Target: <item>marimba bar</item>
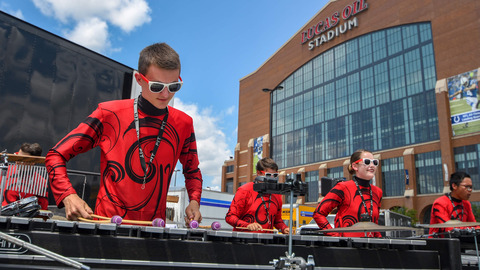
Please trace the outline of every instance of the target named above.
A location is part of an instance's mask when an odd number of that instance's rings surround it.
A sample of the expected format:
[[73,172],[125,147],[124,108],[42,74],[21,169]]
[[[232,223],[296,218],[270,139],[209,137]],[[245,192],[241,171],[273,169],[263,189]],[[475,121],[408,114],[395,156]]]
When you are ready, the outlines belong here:
[[[0,231],[79,262],[94,268],[109,268],[128,267],[138,269],[155,267],[173,269],[272,269],[270,262],[283,256],[288,249],[288,235],[236,232],[224,230],[171,228],[107,223],[94,223],[21,218],[0,216]],[[305,258],[312,255],[317,266],[332,268],[366,269],[371,268],[436,269],[442,268],[439,258],[446,256],[448,260],[456,260],[455,251],[455,239],[441,239],[437,242],[426,239],[400,239],[352,238],[306,235],[294,235],[292,239],[294,255]],[[0,241],[0,264],[12,264],[19,265],[32,263],[32,256],[37,256],[32,251]],[[434,249],[438,242],[444,248],[448,251]],[[46,265],[48,260],[42,261]]]

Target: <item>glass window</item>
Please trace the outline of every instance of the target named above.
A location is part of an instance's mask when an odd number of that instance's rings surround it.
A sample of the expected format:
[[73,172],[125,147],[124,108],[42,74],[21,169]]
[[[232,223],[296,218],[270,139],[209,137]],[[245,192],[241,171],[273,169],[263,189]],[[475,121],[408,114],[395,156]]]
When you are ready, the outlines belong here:
[[303,67],[299,69],[294,73],[294,94],[297,94],[303,91],[304,90],[303,87]]
[[324,72],[323,69],[323,55],[320,55],[313,60],[313,65],[314,73],[313,71],[314,81],[314,85],[317,86],[323,83],[324,82],[323,77]]
[[346,54],[347,68],[347,72],[351,72],[358,69],[359,65],[358,50],[358,41],[359,40],[355,39],[346,43]]
[[324,53],[324,78],[325,82],[334,79],[335,75],[334,68],[334,51],[332,50],[330,50]]
[[418,195],[419,194],[443,193],[443,179],[442,170],[441,155],[440,151],[435,151],[415,155],[415,159],[417,190]]
[[343,43],[317,56],[286,78],[281,84],[285,90],[272,92],[272,138],[271,153],[281,168],[319,162],[326,160],[347,157],[356,149],[364,148],[373,151],[402,147],[406,145],[437,140],[439,136],[435,92],[436,74],[431,27],[429,23],[420,23],[394,27],[366,34]]
[[383,197],[399,196],[403,196],[404,194],[406,182],[405,181],[406,177],[404,168],[403,157],[396,157],[398,158],[393,158],[382,160],[381,161],[382,181]]
[[336,97],[335,99],[337,111],[337,117],[342,116],[348,114],[348,97],[349,95],[347,87],[347,78],[342,78],[336,82],[336,87],[335,91],[336,93]]
[[338,46],[334,48],[335,58],[335,67],[336,69],[335,76],[338,77],[345,74],[346,72],[346,62],[345,45],[343,44]]
[[336,167],[332,168],[328,168],[327,171],[327,177],[332,178],[345,178],[343,171],[343,167]]
[[318,200],[319,196],[319,191],[321,187],[320,184],[318,171],[311,171],[305,173],[305,182],[307,183],[308,187],[308,192],[305,197],[305,201],[308,202],[315,202]]
[[480,143],[475,145],[468,145],[454,148],[455,171],[462,171],[468,173],[471,177],[474,186],[477,191],[480,187],[480,176],[479,178],[480,172]]
[[389,29],[386,31],[387,39],[388,52],[390,56],[400,52],[402,51],[402,42],[401,29],[400,27],[397,27]]
[[226,192],[229,193],[233,194],[234,190],[233,192],[233,178],[228,178],[226,181]]
[[375,62],[380,60],[386,57],[387,56],[386,47],[385,32],[383,31],[379,31],[372,34],[372,39],[373,57],[373,61]]

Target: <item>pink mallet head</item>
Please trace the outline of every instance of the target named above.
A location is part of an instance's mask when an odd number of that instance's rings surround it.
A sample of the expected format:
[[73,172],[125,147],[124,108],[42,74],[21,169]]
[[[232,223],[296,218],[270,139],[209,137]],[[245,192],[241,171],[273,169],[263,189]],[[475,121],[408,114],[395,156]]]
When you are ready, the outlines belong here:
[[155,227],[165,227],[165,221],[161,218],[155,218],[152,222],[152,226]]
[[189,224],[190,228],[195,229],[199,227],[199,225],[198,221],[194,220],[191,220]]
[[211,228],[214,230],[218,230],[222,227],[221,226],[220,222],[216,221],[215,221],[211,224]]
[[112,223],[117,224],[121,224],[123,220],[122,217],[118,216],[119,215],[114,215],[113,217],[112,215],[111,222]]

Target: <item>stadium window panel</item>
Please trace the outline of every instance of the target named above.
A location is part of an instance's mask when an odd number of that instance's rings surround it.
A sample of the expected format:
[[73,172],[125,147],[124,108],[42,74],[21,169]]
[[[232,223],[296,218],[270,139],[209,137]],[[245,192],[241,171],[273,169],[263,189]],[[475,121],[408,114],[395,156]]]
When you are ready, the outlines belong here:
[[294,97],[294,126],[295,130],[297,130],[303,128],[304,111],[303,106],[303,96],[301,95]]
[[332,168],[328,168],[327,171],[327,177],[332,178],[345,178],[343,171],[343,167],[334,167]]
[[325,110],[324,101],[325,96],[324,91],[324,87],[319,87],[314,89],[314,109],[313,107],[314,113],[314,120],[315,124],[319,123],[324,121]]
[[303,96],[303,123],[304,127],[311,126],[309,125],[313,125],[313,112],[314,114],[313,105],[313,91],[307,91]]
[[336,108],[336,104],[335,102],[336,98],[335,83],[333,82],[325,86],[325,94],[326,94],[324,106],[325,110],[325,120],[328,120],[333,119],[337,116],[335,114]]
[[312,61],[310,61],[303,67],[304,77],[303,75],[304,81],[304,90],[306,90],[310,89],[313,85],[313,76],[312,65]]
[[376,62],[386,57],[387,56],[386,49],[386,45],[385,32],[383,31],[379,31],[372,34],[373,57],[373,61]]
[[434,151],[432,152],[423,153],[419,154],[415,154],[416,179],[417,183],[417,190],[418,194],[424,194],[441,193],[443,190],[443,181],[442,170],[441,155],[440,151]]
[[412,47],[416,45],[418,45],[419,41],[418,36],[418,28],[416,24],[412,25],[402,26],[403,43],[404,47],[405,50]]
[[351,72],[357,70],[359,66],[358,49],[358,40],[356,39],[346,43],[346,54],[347,72]]
[[[284,166],[294,166],[346,157],[355,149],[366,148],[377,151],[438,139],[438,123],[434,88],[436,81],[435,62],[430,23],[420,23],[394,27],[366,34],[343,43],[319,55],[295,71],[282,82],[283,90],[272,92],[272,135],[275,139],[272,146],[272,155],[279,158]],[[303,152],[301,159],[298,152],[288,149],[297,145]]]
[[303,82],[304,84],[303,77],[303,71],[304,67],[302,67],[295,72],[293,78],[294,76],[294,93],[295,95],[303,91]]
[[348,94],[348,101],[349,99],[348,105],[349,113],[352,113],[357,112],[361,110],[361,96],[360,89],[359,74],[358,72],[351,75],[347,77],[348,84],[347,88]]
[[317,86],[323,83],[324,82],[323,77],[324,72],[323,69],[323,57],[324,56],[320,55],[313,60],[313,66],[314,86]]
[[395,157],[397,158],[383,159],[381,160],[382,182],[383,197],[401,196],[404,196],[405,186],[405,174],[403,157]]
[[349,107],[348,98],[347,79],[344,77],[336,82],[335,93],[336,91],[336,97],[335,99],[337,111],[336,109],[336,116],[338,117],[346,115],[348,112],[348,105]]
[[336,69],[335,76],[338,77],[344,75],[346,72],[346,61],[345,46],[346,45],[342,44],[334,48],[335,58],[335,71]]
[[402,42],[401,29],[398,27],[390,29],[389,28],[386,32],[387,38],[387,48],[389,56],[391,56],[398,53],[402,51]]
[[306,202],[317,202],[317,201],[319,197],[319,191],[321,187],[321,183],[319,180],[319,173],[320,172],[316,171],[305,172],[305,182],[307,183],[308,187],[308,192],[305,197]]
[[372,35],[368,34],[367,35],[360,37],[359,38],[359,47],[360,57],[359,55],[360,63],[360,67],[363,67],[372,63],[372,51],[371,40],[371,36]]
[[327,82],[335,78],[334,61],[334,55],[333,50],[330,50],[326,52],[324,56],[324,78],[325,82]]

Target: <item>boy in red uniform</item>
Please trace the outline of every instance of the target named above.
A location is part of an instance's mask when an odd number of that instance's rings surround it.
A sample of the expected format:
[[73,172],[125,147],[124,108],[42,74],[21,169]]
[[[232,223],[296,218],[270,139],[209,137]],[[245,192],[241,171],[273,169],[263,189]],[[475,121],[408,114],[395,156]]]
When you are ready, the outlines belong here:
[[85,152],[95,147],[101,147],[101,180],[95,208],[95,214],[107,217],[118,215],[125,219],[134,220],[152,220],[156,218],[165,219],[167,194],[173,172],[178,160],[182,163],[186,186],[189,196],[190,202],[186,209],[185,221],[194,220],[201,221],[201,215],[199,210],[202,187],[202,176],[200,170],[192,118],[183,112],[167,105],[181,87],[183,82],[180,77],[180,60],[178,54],[166,43],[157,43],[143,49],[140,54],[138,70],[134,77],[143,90],[137,99],[119,100],[100,103],[95,111],[82,123],[68,134],[49,151],[46,160],[46,164],[53,194],[58,206],[64,207],[68,220],[76,220],[80,217],[91,218],[92,210],[76,193],[69,180],[66,170],[66,162],[78,154]]
[[[323,199],[315,211],[313,217],[321,230],[332,228],[327,219],[328,214],[335,208],[338,210],[335,219],[335,228],[349,227],[358,222],[363,221],[373,222],[378,224],[378,221],[382,196],[382,190],[378,187],[371,184],[371,180],[375,175],[379,160],[373,158],[373,154],[369,151],[361,149],[353,153],[350,159],[349,172],[353,175],[353,180],[338,183]],[[380,232],[369,232],[366,236],[364,232],[347,232],[339,233],[332,232],[324,234],[328,236],[349,237],[381,237]]]
[[[476,222],[472,209],[471,204],[468,200],[470,198],[473,188],[471,176],[464,172],[456,172],[451,175],[449,183],[451,192],[443,195],[435,200],[431,212],[430,224],[444,223],[450,220],[458,220],[464,222]],[[452,230],[454,228],[429,228],[429,234],[436,234],[440,237],[444,237],[444,233]]]
[[[260,194],[253,190],[253,182],[249,182],[238,188],[225,219],[227,223],[234,227],[233,231],[248,231],[260,233],[270,232],[263,229],[272,230],[275,228],[285,234],[289,234],[289,227],[283,221],[281,217],[282,203],[282,198],[280,194]],[[257,175],[262,176],[277,177],[278,165],[270,158],[264,158],[257,162],[256,169]],[[246,229],[237,229],[239,227]]]

